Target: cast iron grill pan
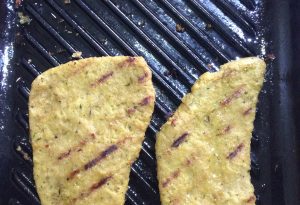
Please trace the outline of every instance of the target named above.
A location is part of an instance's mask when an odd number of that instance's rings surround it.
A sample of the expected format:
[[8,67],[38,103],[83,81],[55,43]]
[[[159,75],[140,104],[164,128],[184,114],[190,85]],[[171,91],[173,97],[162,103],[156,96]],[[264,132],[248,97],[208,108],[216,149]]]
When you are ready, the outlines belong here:
[[[14,159],[9,177],[9,184],[2,194],[4,204],[16,204],[31,205],[40,204],[34,185],[32,170],[32,152],[29,140],[28,123],[28,98],[32,81],[40,74],[47,69],[72,60],[71,54],[79,50],[84,58],[94,56],[120,55],[143,56],[151,68],[153,75],[154,86],[157,94],[154,113],[150,124],[147,130],[140,156],[132,166],[129,185],[126,195],[126,204],[140,205],[145,204],[159,205],[160,201],[156,176],[155,143],[155,135],[161,126],[176,109],[197,78],[206,71],[213,72],[218,70],[219,65],[240,57],[253,56],[266,57],[266,37],[263,25],[264,21],[264,0],[127,0],[101,0],[97,1],[89,0],[71,0],[71,4],[67,4],[62,0],[26,0],[17,10],[30,17],[31,23],[19,26],[16,36],[15,51],[16,70],[13,96],[15,100],[13,107],[14,119],[11,149]],[[271,174],[274,164],[271,160],[270,135],[271,131],[270,120],[270,94],[272,73],[268,67],[265,84],[260,97],[251,146],[251,174],[257,198],[257,204],[283,204],[283,197],[280,191],[277,197],[278,201],[272,203],[272,179]]]

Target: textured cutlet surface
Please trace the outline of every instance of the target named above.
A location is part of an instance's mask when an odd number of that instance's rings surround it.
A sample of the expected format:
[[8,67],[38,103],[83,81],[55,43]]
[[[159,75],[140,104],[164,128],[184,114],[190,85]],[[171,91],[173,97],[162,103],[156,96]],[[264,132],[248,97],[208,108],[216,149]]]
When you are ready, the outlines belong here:
[[30,95],[29,113],[31,140],[33,149],[34,171],[34,177],[39,196],[43,205],[64,205],[85,204],[120,205],[124,203],[129,177],[131,163],[138,157],[145,131],[149,123],[154,107],[155,94],[151,79],[151,73],[144,59],[140,57],[121,57],[111,57],[91,58],[70,62],[51,69],[38,76],[33,83]]
[[161,129],[157,136],[156,149],[158,176],[162,205],[254,205],[256,200],[253,187],[250,180],[250,144],[258,96],[263,83],[266,64],[260,59],[251,57],[230,62],[222,66],[219,72],[213,73],[204,73],[192,88],[192,92],[184,97],[182,103],[174,114]]

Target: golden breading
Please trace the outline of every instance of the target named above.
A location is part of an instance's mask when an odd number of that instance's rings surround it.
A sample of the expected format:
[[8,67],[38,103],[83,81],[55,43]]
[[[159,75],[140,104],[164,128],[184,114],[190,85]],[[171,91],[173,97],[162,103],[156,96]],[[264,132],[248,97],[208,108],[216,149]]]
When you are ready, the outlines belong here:
[[191,93],[186,95],[178,109],[162,128],[157,136],[156,149],[158,176],[161,199],[163,205],[254,205],[256,200],[253,186],[250,180],[250,142],[253,129],[253,124],[258,96],[262,86],[266,67],[264,61],[253,57],[230,62],[222,66],[219,72],[203,74],[193,87]]
[[129,178],[131,164],[138,156],[146,129],[149,123],[154,107],[155,94],[151,79],[151,71],[142,57],[111,57],[91,58],[70,62],[47,71],[38,77],[32,84],[29,103],[29,113],[31,140],[33,149],[34,177],[38,193],[43,205],[92,205],[96,204],[107,205],[119,205],[124,204]]

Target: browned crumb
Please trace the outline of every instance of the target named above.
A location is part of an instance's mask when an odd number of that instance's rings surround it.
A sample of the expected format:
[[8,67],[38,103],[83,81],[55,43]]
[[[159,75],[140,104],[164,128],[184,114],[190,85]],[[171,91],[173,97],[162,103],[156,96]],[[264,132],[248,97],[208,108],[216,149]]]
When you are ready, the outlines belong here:
[[18,15],[20,24],[30,24],[31,20],[29,17],[29,16],[24,15],[23,12],[18,12]]
[[65,5],[66,4],[70,4],[71,2],[71,0],[64,0]]
[[16,151],[17,151],[22,154],[23,158],[28,161],[31,161],[30,156],[29,157],[28,153],[24,152],[20,146],[17,146]]
[[268,60],[272,61],[276,59],[276,56],[272,53],[270,53],[266,55],[266,60]]
[[77,59],[78,59],[82,57],[82,53],[83,52],[77,51],[72,54],[72,58]]
[[205,29],[209,30],[212,29],[212,24],[208,23],[205,25]]
[[16,0],[15,3],[17,9],[20,5],[21,5],[22,1],[23,0]]
[[186,32],[185,31],[185,27],[181,24],[176,24],[176,31],[180,33]]

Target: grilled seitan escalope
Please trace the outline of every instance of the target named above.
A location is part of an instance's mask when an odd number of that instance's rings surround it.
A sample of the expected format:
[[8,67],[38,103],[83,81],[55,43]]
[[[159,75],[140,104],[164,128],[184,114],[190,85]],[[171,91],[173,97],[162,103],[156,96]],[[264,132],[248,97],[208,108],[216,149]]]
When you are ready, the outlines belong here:
[[262,86],[266,64],[258,58],[252,57],[230,62],[220,67],[220,71],[213,73],[204,73],[192,88],[192,92],[183,98],[182,103],[174,114],[161,129],[157,136],[156,151],[159,186],[162,205],[254,205],[256,200],[253,186],[250,180],[250,142],[253,129],[253,124],[258,96]]
[[32,84],[29,102],[29,113],[31,140],[33,149],[34,177],[42,205],[92,205],[96,204],[107,205],[119,205],[124,204],[129,177],[131,163],[138,157],[145,131],[149,123],[154,107],[155,94],[151,79],[151,73],[144,59],[140,57],[111,57],[91,58],[70,62],[47,71],[36,78]]

